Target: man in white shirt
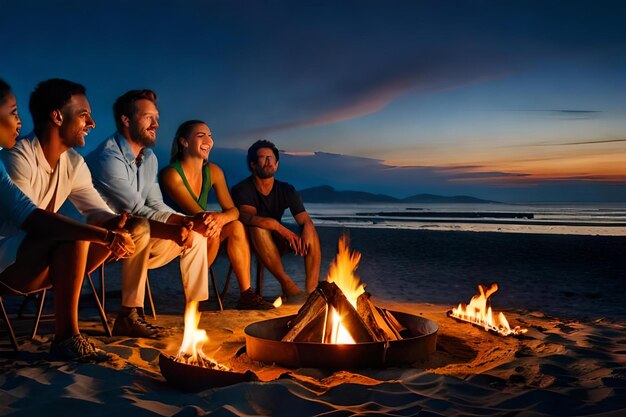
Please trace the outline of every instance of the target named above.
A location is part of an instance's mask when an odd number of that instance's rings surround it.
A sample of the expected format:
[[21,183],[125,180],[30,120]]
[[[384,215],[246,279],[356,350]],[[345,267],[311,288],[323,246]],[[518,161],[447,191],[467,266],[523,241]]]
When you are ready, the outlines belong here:
[[[78,302],[86,268],[90,247],[99,246],[106,249],[114,259],[131,255],[135,248],[131,238],[125,230],[113,231],[79,222],[37,207],[10,179],[0,157],[0,294],[5,292],[27,294],[52,286],[55,292],[55,335],[50,351],[52,360],[70,360],[100,362],[108,359],[109,355],[96,347],[85,335],[81,334],[78,324]],[[13,148],[21,126],[15,98],[7,83],[0,79],[0,147]]]

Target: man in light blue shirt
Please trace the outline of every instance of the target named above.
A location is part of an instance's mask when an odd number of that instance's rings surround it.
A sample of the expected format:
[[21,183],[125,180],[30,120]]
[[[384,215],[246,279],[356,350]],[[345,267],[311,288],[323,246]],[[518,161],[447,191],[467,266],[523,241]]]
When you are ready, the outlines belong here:
[[159,116],[156,104],[156,94],[150,90],[132,90],[119,97],[113,107],[117,132],[108,138],[85,158],[92,173],[94,185],[111,208],[147,218],[150,222],[151,236],[148,244],[137,248],[135,255],[122,262],[122,307],[114,325],[113,334],[135,337],[155,337],[158,333],[158,329],[145,321],[143,310],[147,270],[160,267],[179,256],[183,287],[188,308],[197,309],[197,302],[208,299],[208,270],[206,238],[213,226],[204,212],[190,218],[178,213],[164,203],[157,180],[158,161],[150,147],[155,144]]

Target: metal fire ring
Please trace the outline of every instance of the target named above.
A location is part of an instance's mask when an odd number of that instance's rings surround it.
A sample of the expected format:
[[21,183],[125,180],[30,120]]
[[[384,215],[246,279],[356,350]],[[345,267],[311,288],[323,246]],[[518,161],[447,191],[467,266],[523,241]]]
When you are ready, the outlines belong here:
[[436,322],[421,317],[406,313],[391,311],[393,315],[401,324],[407,328],[410,336],[400,340],[385,342],[376,342],[352,344],[329,344],[305,342],[281,342],[282,337],[288,332],[287,323],[297,316],[294,315],[252,323],[244,329],[246,337],[246,350],[249,357],[254,360],[266,363],[274,363],[293,368],[309,367],[314,368],[339,369],[379,368],[389,366],[409,365],[418,361],[427,359],[436,349],[438,326]]

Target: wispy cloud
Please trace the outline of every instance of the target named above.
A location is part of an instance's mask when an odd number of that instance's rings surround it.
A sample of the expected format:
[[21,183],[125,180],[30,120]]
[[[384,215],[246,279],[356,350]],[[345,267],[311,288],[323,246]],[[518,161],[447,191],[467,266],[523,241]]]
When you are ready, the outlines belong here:
[[540,113],[563,114],[585,114],[592,115],[602,113],[602,111],[596,110],[583,110],[577,109],[579,110],[569,109],[499,109],[495,111],[516,112],[521,112]]
[[503,56],[492,52],[463,50],[445,56],[438,52],[426,51],[418,57],[397,58],[386,67],[371,70],[365,64],[361,73],[355,73],[353,67],[342,76],[335,78],[332,83],[321,87],[317,94],[303,99],[301,111],[307,114],[296,119],[291,113],[284,116],[293,119],[236,133],[235,136],[257,136],[290,129],[320,126],[358,118],[375,113],[387,107],[396,99],[409,92],[433,93],[485,82],[505,77],[511,74],[512,69],[505,66]]
[[626,139],[600,139],[598,140],[590,140],[584,141],[570,142],[558,143],[557,145],[571,146],[574,145],[587,145],[600,144],[619,143],[626,142]]
[[509,112],[520,113],[537,114],[543,117],[548,117],[557,118],[563,120],[586,120],[598,118],[603,112],[598,110],[565,109],[496,109],[497,112]]

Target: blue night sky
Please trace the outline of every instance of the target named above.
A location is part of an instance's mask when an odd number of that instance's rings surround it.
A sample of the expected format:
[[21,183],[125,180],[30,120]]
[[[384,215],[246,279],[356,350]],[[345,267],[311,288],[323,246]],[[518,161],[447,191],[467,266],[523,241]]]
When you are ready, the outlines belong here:
[[130,89],[153,88],[159,96],[160,127],[156,151],[162,164],[166,163],[173,134],[180,122],[197,117],[208,122],[217,144],[211,159],[224,169],[231,184],[246,175],[243,152],[255,139],[268,138],[284,151],[278,176],[300,187],[328,184],[338,189],[362,190],[402,197],[423,192],[445,195],[464,194],[505,201],[626,201],[626,6],[617,1],[252,1],[19,1],[1,0],[0,31],[0,76],[13,85],[27,134],[33,128],[27,110],[28,96],[38,81],[58,76],[85,84],[97,126],[87,138],[86,153],[115,130],[110,107],[117,96]]

